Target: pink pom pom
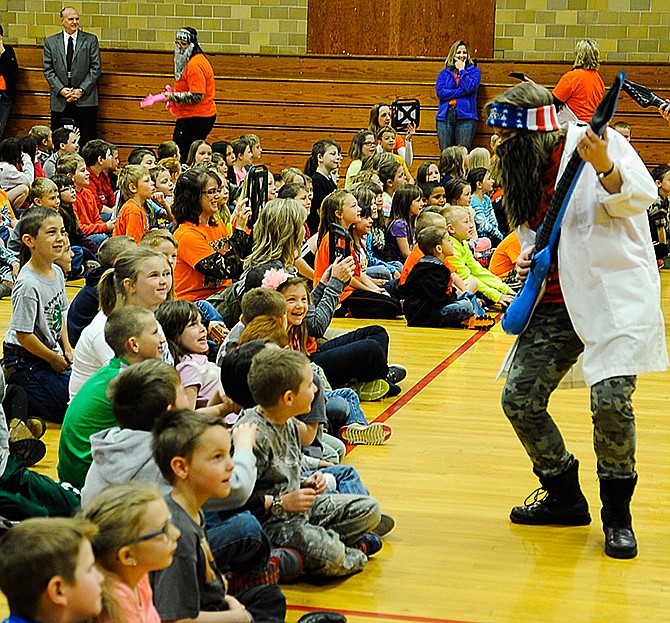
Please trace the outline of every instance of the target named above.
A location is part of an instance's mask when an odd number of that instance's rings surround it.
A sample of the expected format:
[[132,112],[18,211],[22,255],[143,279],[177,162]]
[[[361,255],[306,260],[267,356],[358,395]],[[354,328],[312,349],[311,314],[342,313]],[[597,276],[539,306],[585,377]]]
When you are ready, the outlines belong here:
[[282,269],[277,269],[271,268],[266,271],[260,287],[276,290],[278,287],[289,279],[290,275]]

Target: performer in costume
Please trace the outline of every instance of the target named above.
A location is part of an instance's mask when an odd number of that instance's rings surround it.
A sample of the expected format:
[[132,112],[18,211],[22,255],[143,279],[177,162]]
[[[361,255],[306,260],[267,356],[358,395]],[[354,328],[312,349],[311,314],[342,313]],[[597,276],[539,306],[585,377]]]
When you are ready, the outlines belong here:
[[198,33],[194,28],[186,27],[179,30],[176,35],[174,59],[176,83],[174,89],[165,93],[166,99],[174,105],[168,107],[177,118],[173,135],[173,139],[179,147],[182,162],[185,162],[192,142],[199,139],[205,140],[213,128],[216,118],[217,111],[215,103],[215,86],[214,73],[211,65],[205,56],[198,42]]
[[663,317],[660,308],[660,284],[645,211],[657,193],[652,179],[634,149],[617,132],[607,131],[601,139],[588,127],[572,125],[560,131],[550,91],[529,81],[511,88],[487,105],[488,122],[500,138],[497,150],[500,166],[495,179],[502,179],[506,212],[511,225],[516,227],[523,249],[516,267],[520,276],[527,276],[535,233],[547,210],[557,180],[575,148],[587,164],[570,199],[562,226],[556,261],[548,277],[547,288],[528,325],[517,341],[502,396],[502,406],[531,460],[533,468],[547,494],[544,499],[512,508],[510,518],[514,523],[534,525],[587,525],[591,520],[587,503],[578,483],[578,461],[567,449],[557,426],[546,409],[552,393],[579,358],[584,381],[591,389],[591,405],[606,554],[615,558],[632,558],[638,554],[629,505],[638,478],[635,469],[635,422],[632,403],[638,373],[665,370],[668,364]]

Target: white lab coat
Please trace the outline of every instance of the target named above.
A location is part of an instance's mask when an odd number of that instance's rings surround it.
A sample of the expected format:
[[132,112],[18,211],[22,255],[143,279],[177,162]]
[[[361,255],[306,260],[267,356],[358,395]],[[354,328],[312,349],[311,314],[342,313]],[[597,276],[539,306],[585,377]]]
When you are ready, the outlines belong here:
[[[564,216],[558,250],[559,279],[566,305],[575,329],[585,346],[583,354],[567,384],[574,384],[575,379],[582,377],[588,387],[607,378],[666,370],[668,363],[664,321],[660,306],[660,280],[651,241],[646,208],[657,198],[657,189],[644,164],[629,143],[615,131],[607,130],[608,152],[624,180],[620,194],[610,195],[602,186],[592,166],[586,163]],[[570,124],[559,172],[559,178],[586,127]],[[518,229],[523,251],[534,243],[534,232],[523,226]]]

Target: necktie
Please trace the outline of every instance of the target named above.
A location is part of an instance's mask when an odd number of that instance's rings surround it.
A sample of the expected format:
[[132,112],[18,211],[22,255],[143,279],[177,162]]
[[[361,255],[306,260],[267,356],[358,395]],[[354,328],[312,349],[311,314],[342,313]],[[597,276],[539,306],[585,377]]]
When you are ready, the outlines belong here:
[[71,35],[68,40],[66,55],[66,63],[68,78],[68,86],[71,86],[71,74],[72,64],[74,49],[74,43],[73,38]]

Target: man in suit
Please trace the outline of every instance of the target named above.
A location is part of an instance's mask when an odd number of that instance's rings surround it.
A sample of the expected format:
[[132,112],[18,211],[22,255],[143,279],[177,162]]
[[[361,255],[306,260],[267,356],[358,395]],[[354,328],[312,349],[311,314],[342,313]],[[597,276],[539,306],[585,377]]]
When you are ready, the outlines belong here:
[[96,36],[79,30],[79,13],[72,7],[64,7],[60,13],[60,21],[63,27],[63,31],[46,39],[44,44],[43,63],[45,77],[50,87],[51,128],[55,129],[61,126],[63,119],[73,119],[81,134],[81,145],[97,137],[96,124],[98,101],[97,82],[101,73],[101,64],[98,40]]

